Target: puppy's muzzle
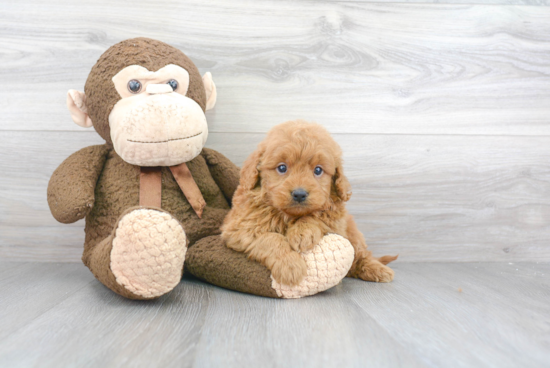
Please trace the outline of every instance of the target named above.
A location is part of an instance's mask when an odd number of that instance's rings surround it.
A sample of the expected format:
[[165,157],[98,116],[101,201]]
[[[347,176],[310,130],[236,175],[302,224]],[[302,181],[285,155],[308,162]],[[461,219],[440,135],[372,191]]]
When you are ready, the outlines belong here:
[[294,202],[300,203],[304,202],[307,198],[309,193],[304,189],[303,188],[300,188],[293,190],[291,193],[292,198]]

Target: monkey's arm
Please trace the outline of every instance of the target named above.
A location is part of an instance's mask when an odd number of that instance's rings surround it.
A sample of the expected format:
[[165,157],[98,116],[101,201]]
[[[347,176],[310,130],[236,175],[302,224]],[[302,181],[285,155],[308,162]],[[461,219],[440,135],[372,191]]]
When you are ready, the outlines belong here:
[[234,193],[239,183],[240,175],[240,171],[238,167],[222,154],[214,150],[204,147],[201,153],[207,163],[210,172],[213,178],[222,191],[225,197],[230,204]]
[[101,173],[109,151],[105,145],[98,145],[84,148],[76,152],[70,156],[55,170],[50,179],[47,192],[47,199],[52,214],[56,220],[62,223],[72,223],[85,217],[92,209],[95,198],[95,189],[96,183]]

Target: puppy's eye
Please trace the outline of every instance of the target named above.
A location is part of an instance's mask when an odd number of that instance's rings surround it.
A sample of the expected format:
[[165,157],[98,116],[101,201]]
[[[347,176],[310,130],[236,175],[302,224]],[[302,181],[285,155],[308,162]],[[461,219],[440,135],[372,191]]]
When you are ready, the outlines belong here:
[[316,166],[318,167],[315,167],[314,171],[314,175],[318,177],[322,175],[323,174],[323,170],[320,166]]
[[172,79],[166,83],[169,84],[172,88],[174,92],[178,87],[178,83],[175,79]]
[[287,172],[287,166],[283,164],[279,165],[276,169],[278,173],[283,174]]
[[142,83],[137,80],[134,79],[129,81],[127,86],[129,91],[136,94],[140,92],[142,88]]

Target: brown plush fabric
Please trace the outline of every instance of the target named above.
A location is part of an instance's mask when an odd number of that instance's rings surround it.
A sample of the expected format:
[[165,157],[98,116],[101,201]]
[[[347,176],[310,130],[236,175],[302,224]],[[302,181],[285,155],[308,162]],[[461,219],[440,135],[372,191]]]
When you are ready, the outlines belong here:
[[244,253],[235,251],[226,247],[220,236],[211,236],[200,240],[192,247],[187,252],[185,264],[185,270],[195,276],[208,282],[228,289],[267,297],[278,298],[276,291],[272,287],[271,272],[259,263],[250,261]]
[[[88,257],[88,263],[87,265],[96,278],[106,286],[120,295],[130,299],[142,300],[151,299],[142,297],[131,292],[119,284],[118,284],[114,275],[110,268],[112,244],[116,229],[114,227],[111,234],[100,242],[91,251]],[[123,212],[120,216],[121,219],[126,214],[140,207],[132,207]]]
[[[56,169],[51,178],[48,186],[47,195],[48,203],[52,214],[56,220],[62,223],[72,223],[83,218],[92,210],[94,203],[94,194],[96,182],[103,168],[109,150],[103,145],[97,145],[84,148],[76,152],[70,156]],[[77,168],[75,171],[70,168]]]
[[190,84],[186,96],[196,101],[205,112],[206,105],[206,95],[201,75],[192,61],[181,51],[163,42],[146,38],[136,38],[123,41],[110,47],[99,59],[92,69],[85,84],[85,89],[87,109],[90,117],[96,130],[102,138],[106,140],[108,146],[112,146],[108,118],[113,107],[121,98],[115,88],[112,78],[122,69],[131,65],[140,65],[154,72],[169,64],[181,66],[189,72]]
[[[127,208],[139,206],[139,182],[140,168],[129,164],[122,160],[114,150],[110,150],[102,173],[97,181],[95,197],[96,201],[95,205],[86,219],[86,238],[83,259],[84,263],[88,265],[88,257],[93,248],[111,234],[120,216]],[[198,218],[196,214],[185,197],[169,169],[165,167],[161,168],[162,174],[162,191],[161,208],[181,222],[191,245],[201,238],[211,235],[220,233],[219,228],[230,206],[211,174],[205,159],[201,154],[187,164],[207,204],[202,215],[202,219]],[[77,167],[66,169],[76,171]]]
[[207,148],[203,148],[202,154],[206,161],[212,176],[215,181],[219,186],[225,197],[228,203],[232,202],[233,195],[239,185],[240,175],[240,169],[227,158],[214,150]]
[[[112,150],[105,146],[88,147],[74,154],[62,163],[52,176],[48,190],[48,201],[55,218],[66,223],[76,221],[86,215],[86,234],[83,261],[102,282],[114,291],[126,297],[137,298],[121,288],[114,280],[111,272],[108,267],[113,232],[120,217],[130,209],[139,205],[139,190],[140,168],[125,162]],[[208,153],[203,152],[187,164],[206,202],[206,206],[200,220],[180,189],[169,168],[162,167],[162,209],[169,213],[182,223],[190,245],[203,238],[220,232],[219,228],[230,206],[225,196],[231,197],[239,180],[233,176],[239,169],[235,166],[229,170],[228,180],[217,183],[213,177],[223,178],[222,172],[231,162],[214,150],[208,150]],[[220,187],[224,187],[226,194],[222,193]]]

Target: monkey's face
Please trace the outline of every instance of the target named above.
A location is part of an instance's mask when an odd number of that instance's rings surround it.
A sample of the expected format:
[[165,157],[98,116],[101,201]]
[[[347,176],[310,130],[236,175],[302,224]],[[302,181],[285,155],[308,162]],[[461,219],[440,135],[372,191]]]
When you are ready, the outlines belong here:
[[124,68],[112,78],[115,87],[121,98],[114,106],[109,116],[110,133],[114,148],[124,161],[138,166],[170,166],[189,161],[198,155],[205,144],[208,134],[208,128],[205,115],[201,107],[192,99],[186,97],[189,86],[189,73],[182,67],[170,64],[153,73],[142,66],[134,65]]
[[94,127],[100,136],[106,140],[107,145],[112,146],[117,154],[128,163],[140,166],[171,166],[190,161],[200,153],[207,139],[208,133],[205,111],[214,107],[216,100],[216,88],[210,73],[206,73],[202,78],[197,68],[189,58],[179,50],[162,42],[145,38],[136,38],[123,41],[109,48],[99,59],[90,72],[85,87],[85,93],[70,89],[67,98],[67,105],[76,124],[85,127]]

